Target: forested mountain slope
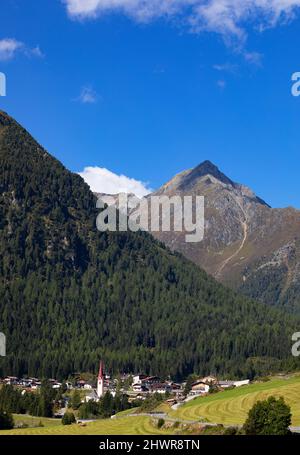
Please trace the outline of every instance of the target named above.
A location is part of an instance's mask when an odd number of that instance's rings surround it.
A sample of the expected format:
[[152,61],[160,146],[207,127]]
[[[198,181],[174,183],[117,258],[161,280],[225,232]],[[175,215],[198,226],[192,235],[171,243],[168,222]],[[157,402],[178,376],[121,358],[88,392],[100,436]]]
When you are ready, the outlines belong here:
[[179,254],[172,252],[145,233],[99,233],[96,228],[96,200],[80,176],[73,174],[43,149],[25,130],[6,114],[0,111],[0,330],[7,335],[7,358],[0,358],[0,374],[30,375],[64,377],[75,371],[95,371],[100,358],[104,359],[109,370],[140,371],[181,376],[194,371],[201,373],[228,373],[239,376],[286,366],[296,366],[296,360],[290,356],[291,334],[300,327],[299,319],[293,319],[260,303],[252,302],[224,287]]

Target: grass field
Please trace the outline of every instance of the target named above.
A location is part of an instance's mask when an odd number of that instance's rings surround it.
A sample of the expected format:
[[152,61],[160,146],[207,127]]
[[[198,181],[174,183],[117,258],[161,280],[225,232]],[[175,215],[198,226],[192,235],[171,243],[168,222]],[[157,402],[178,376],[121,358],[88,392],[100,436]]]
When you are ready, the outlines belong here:
[[23,423],[29,426],[30,427],[37,427],[40,423],[46,427],[51,426],[60,426],[61,424],[61,420],[59,419],[55,419],[40,417],[35,417],[22,414],[13,414],[15,425],[19,425]]
[[[171,410],[167,404],[160,405],[159,410],[167,413],[170,417],[179,421],[204,421],[212,423],[221,423],[226,425],[243,424],[247,416],[248,411],[256,401],[264,399],[272,395],[277,397],[282,396],[291,407],[292,415],[292,425],[300,427],[300,375],[287,378],[274,378],[267,382],[258,383],[218,393],[202,398],[197,398],[189,402],[175,411]],[[136,409],[118,414],[118,418],[101,420],[87,423],[84,427],[77,424],[70,426],[63,426],[60,420],[32,417],[21,415],[14,415],[15,421],[18,425],[22,422],[34,428],[23,428],[5,431],[1,431],[0,435],[127,435],[143,435],[174,434],[175,430],[171,428],[158,429],[152,422],[152,418],[145,416],[129,416],[129,412],[136,412]],[[38,426],[40,421],[44,426]]]
[[292,423],[295,426],[300,426],[300,376],[295,376],[288,379],[273,379],[267,382],[254,384],[222,392],[202,398],[197,398],[189,402],[175,411],[170,411],[169,414],[178,419],[195,420],[204,420],[212,423],[233,424],[243,424],[247,416],[248,411],[256,401],[264,399],[272,395],[278,397],[283,396],[285,400],[291,407],[291,411],[293,416]]
[[6,430],[1,431],[0,435],[140,435],[149,435],[172,434],[172,430],[158,430],[151,422],[151,418],[147,417],[123,417],[125,418],[113,419],[106,419],[88,423],[83,427],[77,424],[74,424],[70,426],[63,426],[60,422],[53,419],[45,419],[52,421],[47,423],[43,422],[46,425],[43,427],[29,428],[22,429]]
[[138,407],[133,407],[135,408],[128,409],[124,411],[118,412],[117,415],[118,417],[123,416],[124,416],[136,413],[139,409]]

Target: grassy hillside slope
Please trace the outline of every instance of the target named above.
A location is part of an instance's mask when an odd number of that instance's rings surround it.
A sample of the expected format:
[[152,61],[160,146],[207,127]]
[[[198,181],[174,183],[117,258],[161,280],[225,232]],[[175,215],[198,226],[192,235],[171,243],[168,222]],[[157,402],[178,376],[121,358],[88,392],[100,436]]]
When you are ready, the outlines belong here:
[[256,401],[263,400],[272,395],[278,397],[283,396],[287,404],[291,405],[292,419],[292,424],[296,426],[300,426],[300,374],[287,379],[279,378],[275,378],[267,382],[257,383],[242,387],[222,392],[202,398],[197,398],[187,403],[176,411],[171,411],[170,415],[175,418],[190,420],[205,420],[212,423],[233,424],[243,424],[246,418],[248,411]]

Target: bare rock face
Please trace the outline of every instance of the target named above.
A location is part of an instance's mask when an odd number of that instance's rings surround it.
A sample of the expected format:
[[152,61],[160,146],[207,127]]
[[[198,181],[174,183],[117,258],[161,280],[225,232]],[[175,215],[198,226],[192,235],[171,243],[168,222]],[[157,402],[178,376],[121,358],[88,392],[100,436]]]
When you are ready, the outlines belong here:
[[211,162],[206,161],[193,169],[184,171],[174,177],[151,195],[205,196],[205,227],[204,240],[198,243],[189,243],[185,241],[186,232],[154,232],[153,235],[172,249],[182,253],[220,281],[239,291],[273,305],[286,305],[288,309],[300,311],[300,212],[292,208],[274,209],[256,195],[250,188],[234,182],[226,176]]
[[254,194],[252,190],[243,185],[234,182],[226,176],[212,163],[206,161],[194,169],[180,173],[169,182],[162,186],[155,194],[176,195],[200,195],[205,197],[205,231],[204,240],[199,243],[186,243],[184,233],[154,233],[155,236],[168,245],[171,249],[179,251],[219,280],[244,293],[272,304],[285,304],[300,311],[300,212],[292,208],[282,209],[273,209],[265,202]]

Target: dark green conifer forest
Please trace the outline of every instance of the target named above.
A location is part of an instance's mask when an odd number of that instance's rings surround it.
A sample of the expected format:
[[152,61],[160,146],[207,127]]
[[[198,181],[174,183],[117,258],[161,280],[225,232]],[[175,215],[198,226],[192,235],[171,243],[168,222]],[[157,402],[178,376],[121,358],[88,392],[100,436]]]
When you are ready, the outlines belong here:
[[202,374],[211,373],[240,377],[275,371],[282,368],[298,368],[299,362],[291,356],[291,333],[299,331],[300,319],[247,299],[222,286],[204,272],[178,254],[172,253],[146,233],[99,233],[96,228],[96,199],[80,176],[73,174],[43,149],[25,130],[6,114],[0,112],[0,331],[7,335],[7,356],[0,359],[0,376],[9,374],[64,378],[77,371],[96,371],[100,359],[104,359],[107,368],[115,373],[119,371],[134,372],[141,371],[180,378],[194,372]]

